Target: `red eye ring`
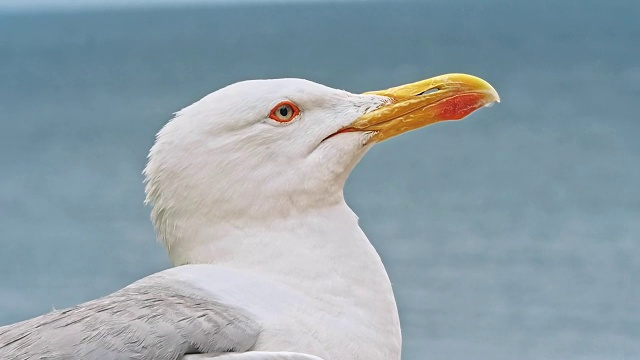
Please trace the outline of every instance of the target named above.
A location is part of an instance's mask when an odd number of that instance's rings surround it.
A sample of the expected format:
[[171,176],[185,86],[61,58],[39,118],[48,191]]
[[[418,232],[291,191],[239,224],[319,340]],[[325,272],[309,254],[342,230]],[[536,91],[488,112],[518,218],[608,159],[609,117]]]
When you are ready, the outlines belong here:
[[287,123],[293,120],[299,115],[300,111],[296,104],[290,101],[282,101],[275,106],[270,113],[269,117],[274,120],[281,123]]

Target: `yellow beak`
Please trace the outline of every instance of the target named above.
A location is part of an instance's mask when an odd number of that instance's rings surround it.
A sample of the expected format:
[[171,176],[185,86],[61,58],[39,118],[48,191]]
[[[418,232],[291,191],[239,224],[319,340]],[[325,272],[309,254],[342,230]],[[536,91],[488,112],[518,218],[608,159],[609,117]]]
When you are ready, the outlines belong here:
[[380,142],[403,133],[446,120],[458,120],[463,118],[480,108],[500,101],[497,91],[487,82],[477,77],[464,74],[447,74],[413,83],[391,88],[386,90],[368,92],[365,94],[373,94],[389,97],[391,102],[361,117],[348,127],[340,131],[370,131],[375,132],[370,141]]

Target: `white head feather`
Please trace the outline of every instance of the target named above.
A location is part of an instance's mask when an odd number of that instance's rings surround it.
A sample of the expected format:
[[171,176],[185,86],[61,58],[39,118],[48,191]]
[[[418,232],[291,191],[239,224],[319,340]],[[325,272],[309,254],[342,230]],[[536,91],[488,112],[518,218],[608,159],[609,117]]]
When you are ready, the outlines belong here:
[[[158,133],[156,142],[150,151],[148,164],[145,170],[147,201],[153,204],[152,217],[160,239],[166,245],[173,263],[215,262],[215,254],[210,254],[211,259],[204,258],[196,242],[217,241],[212,238],[204,239],[197,233],[204,224],[209,229],[231,223],[241,227],[243,222],[266,222],[273,227],[273,220],[344,203],[343,186],[350,172],[369,147],[365,145],[371,134],[366,132],[350,132],[327,138],[363,115],[389,101],[386,97],[374,95],[358,95],[299,79],[278,79],[245,81],[231,85],[217,91],[176,113],[174,118]],[[269,117],[274,106],[286,100],[296,103],[301,113],[290,123],[279,123]]]

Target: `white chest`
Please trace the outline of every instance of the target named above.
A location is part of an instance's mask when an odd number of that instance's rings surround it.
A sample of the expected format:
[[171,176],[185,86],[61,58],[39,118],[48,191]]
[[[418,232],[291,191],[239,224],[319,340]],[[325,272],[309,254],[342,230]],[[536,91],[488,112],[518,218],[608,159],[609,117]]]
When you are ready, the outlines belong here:
[[400,327],[396,305],[389,279],[378,254],[358,226],[356,216],[345,205],[335,208],[263,224],[209,228],[201,226],[197,236],[190,239],[202,239],[191,244],[189,259],[215,259],[210,270],[192,275],[192,281],[226,303],[249,311],[262,323],[263,329],[254,350],[303,352],[319,356],[325,360],[399,360],[401,345]]
[[357,286],[339,296],[326,289],[314,289],[306,293],[283,286],[270,284],[266,286],[254,285],[251,290],[240,296],[245,299],[255,299],[245,303],[244,307],[254,313],[264,328],[254,350],[275,351],[289,351],[313,354],[327,360],[400,360],[401,339],[396,306],[390,287],[386,292],[362,291],[362,287]]
[[[305,304],[291,304],[290,310],[275,316],[268,316],[264,321],[265,328],[256,345],[256,350],[304,352],[315,355],[327,360],[400,360],[401,341],[396,311],[390,307],[386,309],[377,311],[356,307],[351,304],[346,304],[340,310],[334,309],[328,309],[318,302]],[[380,306],[383,302],[377,302]]]
[[401,348],[400,328],[395,300],[386,276],[379,279],[377,287],[363,282],[359,283],[338,279],[328,282],[311,280],[290,285],[290,279],[273,279],[257,274],[251,274],[218,266],[207,266],[207,270],[198,269],[194,272],[181,274],[181,279],[189,281],[208,291],[219,300],[250,313],[261,323],[263,329],[253,350],[302,352],[318,356],[325,360],[399,360]]

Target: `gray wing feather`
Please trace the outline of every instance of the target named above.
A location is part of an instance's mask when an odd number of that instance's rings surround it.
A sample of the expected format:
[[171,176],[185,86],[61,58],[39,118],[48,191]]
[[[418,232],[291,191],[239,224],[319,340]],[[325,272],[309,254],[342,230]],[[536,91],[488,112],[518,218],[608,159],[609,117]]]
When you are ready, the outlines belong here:
[[32,319],[0,328],[0,359],[24,360],[31,359],[114,359],[162,360],[177,359],[188,353],[216,353],[234,351],[239,352],[246,351],[254,345],[260,331],[260,326],[249,313],[222,303],[190,284],[166,278],[161,273],[146,278],[108,296],[67,309],[55,311]]

